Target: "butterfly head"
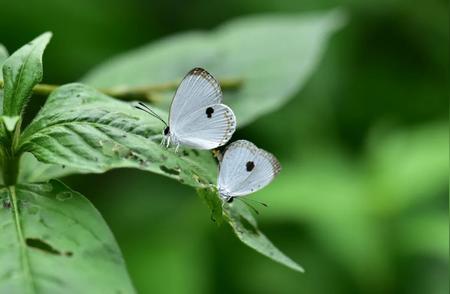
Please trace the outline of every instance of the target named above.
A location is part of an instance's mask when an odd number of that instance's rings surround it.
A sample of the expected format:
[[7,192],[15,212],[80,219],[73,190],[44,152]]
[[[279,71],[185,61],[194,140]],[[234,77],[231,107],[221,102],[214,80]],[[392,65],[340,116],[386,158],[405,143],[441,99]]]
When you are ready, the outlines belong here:
[[[179,146],[181,143],[179,139],[174,132],[171,131],[169,126],[167,126],[163,129],[162,133],[163,137],[163,142],[165,142],[166,146],[167,147],[171,146]],[[179,148],[177,147],[176,151]]]
[[230,203],[232,203],[234,198],[235,197],[230,196],[226,198],[225,197],[225,202]]
[[163,131],[163,135],[166,136],[170,136],[170,130],[169,126],[166,126]]
[[175,134],[170,131],[170,127],[168,126],[167,126],[163,129],[162,133],[164,137],[163,141],[166,142],[168,148],[170,145],[171,144],[175,145],[179,144],[179,140],[176,138]]

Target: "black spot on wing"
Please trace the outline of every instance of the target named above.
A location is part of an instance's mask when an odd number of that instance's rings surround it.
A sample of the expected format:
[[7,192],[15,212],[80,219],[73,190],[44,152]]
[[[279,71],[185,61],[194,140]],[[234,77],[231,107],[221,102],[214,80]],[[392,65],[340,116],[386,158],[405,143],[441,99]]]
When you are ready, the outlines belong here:
[[247,172],[250,172],[254,169],[255,165],[253,161],[248,161],[246,164],[246,168]]
[[214,113],[214,109],[212,107],[208,107],[205,112],[208,118],[211,118],[213,113]]

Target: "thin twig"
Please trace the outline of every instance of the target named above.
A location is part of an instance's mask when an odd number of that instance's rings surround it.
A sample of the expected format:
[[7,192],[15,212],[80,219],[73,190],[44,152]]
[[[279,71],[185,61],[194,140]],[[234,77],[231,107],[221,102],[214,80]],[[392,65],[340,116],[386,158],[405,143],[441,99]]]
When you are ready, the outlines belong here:
[[[165,83],[147,86],[129,87],[103,88],[97,89],[101,92],[107,95],[115,97],[122,100],[138,100],[155,102],[159,100],[157,95],[164,92],[177,89],[180,81],[174,81]],[[33,89],[33,93],[40,96],[47,96],[60,85],[48,84],[37,84]],[[243,80],[237,79],[223,79],[219,81],[223,90],[235,89],[241,86]],[[4,82],[0,79],[0,89],[4,89]]]

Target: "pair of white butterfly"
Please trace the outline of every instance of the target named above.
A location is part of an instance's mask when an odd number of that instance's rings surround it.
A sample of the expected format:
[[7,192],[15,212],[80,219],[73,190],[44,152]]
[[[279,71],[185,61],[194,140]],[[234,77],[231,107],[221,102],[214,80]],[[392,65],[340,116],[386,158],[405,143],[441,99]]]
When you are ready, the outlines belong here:
[[[171,103],[168,124],[152,110],[142,103],[137,108],[148,113],[162,121],[166,126],[163,132],[164,137],[161,143],[168,147],[172,144],[176,146],[176,152],[181,145],[197,149],[209,150],[225,145],[233,134],[236,128],[236,119],[232,110],[222,103],[223,95],[219,84],[215,78],[205,70],[201,68],[194,68],[182,80]],[[272,154],[256,147],[253,143],[245,140],[240,140],[230,144],[227,148],[221,161],[217,188],[222,199],[227,202],[231,202],[236,197],[244,196],[261,189],[270,183],[281,169],[279,162]]]

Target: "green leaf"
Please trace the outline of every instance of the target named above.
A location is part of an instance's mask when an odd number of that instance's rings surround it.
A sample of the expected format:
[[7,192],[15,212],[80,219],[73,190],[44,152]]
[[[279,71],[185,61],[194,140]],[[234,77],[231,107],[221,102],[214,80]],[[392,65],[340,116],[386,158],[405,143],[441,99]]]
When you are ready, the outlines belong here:
[[[7,59],[9,55],[7,50],[1,43],[0,45],[0,67],[2,67],[6,59]],[[0,73],[0,80],[3,80],[3,74],[1,70]]]
[[45,182],[51,179],[64,177],[68,175],[77,173],[77,169],[75,168],[66,167],[65,165],[57,164],[51,164],[45,163],[38,161],[34,155],[26,151],[20,158],[19,172],[18,181],[20,183],[30,183]]
[[220,225],[224,219],[229,223],[237,236],[242,242],[251,248],[279,263],[299,272],[304,272],[303,268],[283,253],[276,247],[271,242],[259,229],[256,221],[246,205],[240,201],[235,201],[230,204],[223,204],[218,195],[217,190],[207,188],[203,189],[196,189],[199,195],[209,207],[211,211],[211,219]]
[[273,244],[259,229],[255,219],[247,207],[240,201],[235,201],[231,204],[225,205],[223,211],[225,216],[235,233],[242,242],[253,249],[279,263],[299,272],[304,272],[303,268],[283,253],[276,247]]
[[[19,150],[23,152],[27,151],[35,155],[25,154],[21,164],[21,179],[27,181],[44,180],[49,176],[60,176],[74,172],[103,172],[109,169],[121,167],[132,167],[150,171],[168,176],[195,187],[200,187],[200,194],[212,209],[212,217],[219,224],[222,220],[222,204],[215,192],[205,188],[216,182],[217,166],[210,152],[184,149],[177,153],[160,145],[162,125],[158,121],[135,109],[131,104],[118,101],[100,93],[87,86],[79,84],[70,84],[62,87],[53,92],[36,118],[24,131],[21,138]],[[302,271],[301,267],[280,252],[258,229],[255,221],[245,207],[233,206],[238,210],[230,209],[224,211],[226,218],[242,241],[259,252],[298,271]]]
[[[98,87],[115,87],[123,90],[129,88],[164,84],[181,79],[191,68],[198,66],[204,67],[218,79],[237,79],[242,81],[242,85],[237,89],[224,92],[224,102],[232,108],[237,116],[238,126],[242,127],[264,114],[273,111],[281,106],[296,93],[300,90],[317,65],[331,35],[343,25],[345,17],[341,11],[295,15],[280,15],[248,17],[230,22],[210,33],[187,33],[175,36],[147,46],[126,54],[107,62],[88,73],[82,80],[90,85]],[[168,107],[174,91],[164,93],[163,105]]]
[[86,198],[57,181],[52,181],[44,184],[20,185],[0,189],[0,200],[2,204],[0,211],[0,258],[1,262],[0,273],[0,293],[134,293],[121,253],[113,236],[100,214]]
[[[85,173],[101,173],[114,168],[136,168],[168,176],[188,185],[199,187],[215,183],[217,175],[217,166],[211,153],[207,151],[201,152],[196,150],[182,149],[177,153],[160,145],[163,127],[161,123],[147,114],[134,108],[132,104],[119,101],[102,94],[87,86],[79,84],[71,84],[59,88],[52,93],[44,106],[30,125],[24,130],[19,143],[19,152],[31,152],[40,162],[61,165],[60,171],[64,173],[64,168],[69,168],[72,172]],[[163,117],[166,113],[159,112]]]
[[3,116],[0,116],[0,153],[3,148],[7,148],[9,142],[9,138],[8,131],[3,120]]
[[[9,55],[7,50],[1,43],[0,46],[0,68],[4,67],[3,66],[4,61],[6,60]],[[3,113],[3,89],[0,89],[0,115],[4,114]],[[3,74],[1,69],[0,72],[0,80],[3,80]]]
[[43,74],[42,57],[44,50],[52,35],[52,34],[48,32],[41,35],[26,45],[22,47],[12,54],[3,64],[4,92],[3,110],[5,115],[12,116],[20,115],[31,94],[33,87],[42,80]]

